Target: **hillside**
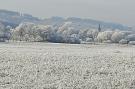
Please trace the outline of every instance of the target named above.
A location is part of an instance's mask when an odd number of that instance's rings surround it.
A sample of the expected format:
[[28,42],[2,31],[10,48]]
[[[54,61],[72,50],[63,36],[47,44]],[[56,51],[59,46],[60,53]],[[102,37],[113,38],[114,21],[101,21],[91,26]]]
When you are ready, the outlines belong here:
[[65,23],[66,22],[72,22],[72,27],[76,28],[77,29],[82,29],[97,28],[100,23],[102,28],[102,29],[106,30],[110,29],[109,30],[121,29],[119,30],[130,30],[131,28],[127,26],[125,26],[121,24],[106,22],[96,20],[88,19],[84,19],[73,17],[66,18],[58,17],[47,18],[42,20],[37,17],[33,17],[32,15],[19,13],[19,12],[4,10],[0,10],[0,23],[4,24],[5,26],[9,25],[13,27],[15,27],[21,23],[24,22],[29,22],[41,24],[48,25],[59,26]]
[[117,23],[107,22],[95,20],[89,19],[85,19],[73,17],[66,18],[66,19],[59,17],[54,17],[46,19],[45,18],[44,22],[46,25],[50,25],[59,26],[63,24],[65,22],[72,22],[72,27],[76,28],[77,29],[89,29],[90,28],[97,29],[98,25],[100,24],[102,28],[102,29],[107,30],[113,30],[117,29],[122,30],[130,30],[133,28]]
[[37,17],[33,17],[33,16],[28,14],[24,14],[17,12],[5,10],[0,10],[0,22],[4,24],[4,25],[8,25],[13,26],[13,27],[18,25],[19,24],[23,22],[39,22],[40,21]]

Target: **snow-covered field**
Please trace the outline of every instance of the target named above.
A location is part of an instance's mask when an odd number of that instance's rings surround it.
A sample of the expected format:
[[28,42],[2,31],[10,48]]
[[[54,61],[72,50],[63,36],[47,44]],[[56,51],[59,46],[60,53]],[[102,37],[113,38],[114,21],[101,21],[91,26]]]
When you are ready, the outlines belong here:
[[109,45],[111,44],[105,45],[101,45],[71,44],[63,44],[41,43],[0,43],[0,89],[135,89],[135,46],[119,45]]

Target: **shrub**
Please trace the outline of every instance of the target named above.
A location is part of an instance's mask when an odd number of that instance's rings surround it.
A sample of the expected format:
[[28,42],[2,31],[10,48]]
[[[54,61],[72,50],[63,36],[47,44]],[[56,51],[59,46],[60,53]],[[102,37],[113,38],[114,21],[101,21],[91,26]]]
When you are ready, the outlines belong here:
[[129,44],[131,45],[135,45],[135,41],[130,41]]
[[120,40],[124,39],[126,35],[124,34],[126,33],[119,31],[117,31],[113,33],[111,38],[112,42],[117,43],[119,43]]
[[135,41],[135,34],[132,34],[128,35],[125,39],[129,41]]
[[121,44],[128,44],[128,40],[124,39],[123,39],[118,42]]

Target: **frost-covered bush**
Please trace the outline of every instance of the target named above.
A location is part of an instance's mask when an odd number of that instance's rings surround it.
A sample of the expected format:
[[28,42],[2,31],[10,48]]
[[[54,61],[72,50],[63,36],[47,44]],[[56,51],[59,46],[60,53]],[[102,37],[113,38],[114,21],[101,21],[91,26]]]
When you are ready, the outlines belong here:
[[128,35],[125,39],[129,41],[135,41],[135,34],[132,34]]
[[119,31],[115,31],[112,35],[111,40],[113,41],[111,42],[118,43],[119,43],[119,41],[125,38],[126,34],[123,32]]
[[110,40],[107,40],[103,41],[103,43],[112,43],[112,41]]
[[93,42],[93,38],[86,38],[86,42]]
[[103,42],[104,41],[111,40],[111,37],[113,33],[113,31],[103,31],[105,32],[100,32],[97,37],[98,42]]
[[131,45],[135,45],[135,41],[130,41],[129,44]]
[[118,42],[121,44],[128,44],[128,40],[124,39],[123,39]]

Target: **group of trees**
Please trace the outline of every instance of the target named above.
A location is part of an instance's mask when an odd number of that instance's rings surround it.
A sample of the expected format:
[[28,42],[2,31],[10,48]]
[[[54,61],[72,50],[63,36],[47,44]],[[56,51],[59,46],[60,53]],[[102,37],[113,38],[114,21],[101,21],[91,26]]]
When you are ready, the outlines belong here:
[[22,41],[44,41],[45,39],[46,34],[44,34],[48,32],[46,31],[50,32],[49,31],[51,32],[51,27],[49,26],[44,26],[36,25],[32,23],[23,23],[21,24],[17,27],[15,29],[11,29],[11,39],[17,41],[15,40]]
[[134,43],[135,39],[135,34],[134,32],[126,31],[121,31],[117,30],[113,31],[109,30],[105,31],[100,31],[99,33],[98,29],[85,29],[79,30],[75,28],[72,27],[72,22],[65,22],[64,24],[58,27],[53,26],[49,25],[41,25],[30,23],[22,23],[18,26],[16,28],[12,29],[10,27],[6,27],[7,30],[4,30],[5,28],[1,26],[0,27],[2,28],[0,28],[2,32],[7,31],[5,32],[10,32],[10,40],[17,41],[26,41],[35,42],[42,41],[42,42],[46,41],[58,43],[77,43],[77,44],[85,42],[97,42],[118,43],[126,44],[129,43]]
[[0,24],[0,42],[5,40],[5,39],[9,40],[10,38],[10,31],[11,27],[10,26],[6,26],[1,23]]
[[50,25],[45,25],[47,26],[41,25],[39,25],[31,23],[23,23],[19,25],[19,26],[14,29],[11,30],[11,39],[17,41],[15,40],[22,41],[47,41],[52,42],[67,43],[80,43],[79,34],[78,36],[79,32],[79,31],[69,26],[71,24],[68,22],[63,25],[59,27],[54,27]]
[[78,44],[82,42],[80,41],[94,41],[94,40],[97,36],[98,35],[98,31],[94,30],[96,29],[91,30],[87,29],[81,30],[76,29],[71,26],[72,23],[70,22],[65,22],[64,24],[59,27],[54,27],[50,25],[39,25],[31,23],[23,23],[19,25],[19,26],[14,29],[11,29],[11,40],[18,41],[45,41],[61,43],[76,43]]

